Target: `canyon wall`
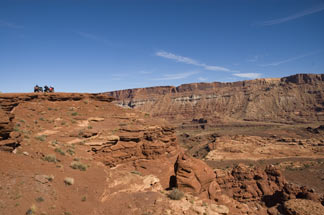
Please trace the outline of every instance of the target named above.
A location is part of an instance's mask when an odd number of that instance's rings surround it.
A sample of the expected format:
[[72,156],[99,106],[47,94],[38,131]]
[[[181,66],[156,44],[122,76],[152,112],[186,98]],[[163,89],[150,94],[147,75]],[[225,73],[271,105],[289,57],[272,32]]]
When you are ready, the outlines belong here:
[[292,76],[282,78],[260,79],[227,83],[214,82],[212,83],[200,83],[184,84],[177,87],[171,86],[166,86],[143,88],[131,89],[109,92],[107,94],[115,98],[118,105],[125,107],[133,108],[150,114],[155,117],[161,117],[176,123],[190,121],[196,119],[203,118],[216,123],[227,121],[238,121],[242,120],[247,121],[297,123],[316,122],[324,120],[324,74],[297,74]]

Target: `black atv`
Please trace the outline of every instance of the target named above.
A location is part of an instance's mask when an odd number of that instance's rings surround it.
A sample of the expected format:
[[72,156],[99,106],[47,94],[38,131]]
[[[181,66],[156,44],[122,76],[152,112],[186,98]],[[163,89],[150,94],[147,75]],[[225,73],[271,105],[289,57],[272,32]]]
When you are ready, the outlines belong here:
[[37,84],[34,88],[34,92],[43,92],[43,88],[38,86]]

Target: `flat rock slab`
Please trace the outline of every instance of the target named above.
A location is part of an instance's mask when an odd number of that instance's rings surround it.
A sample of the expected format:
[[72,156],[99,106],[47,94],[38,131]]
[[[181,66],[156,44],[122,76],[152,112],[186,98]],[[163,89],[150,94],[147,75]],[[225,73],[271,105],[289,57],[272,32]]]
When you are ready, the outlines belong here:
[[91,117],[87,119],[89,120],[87,121],[91,121],[98,122],[106,120],[104,118],[96,117]]

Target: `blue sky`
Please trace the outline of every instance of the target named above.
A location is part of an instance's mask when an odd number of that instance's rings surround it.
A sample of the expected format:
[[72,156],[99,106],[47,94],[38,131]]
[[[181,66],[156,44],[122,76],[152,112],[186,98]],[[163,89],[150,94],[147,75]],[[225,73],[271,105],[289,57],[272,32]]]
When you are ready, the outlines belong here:
[[324,73],[324,0],[170,0],[55,0],[0,0],[0,92],[31,92],[34,85],[53,85],[58,92],[103,92],[121,89],[167,85],[177,86],[184,83],[201,82],[228,82],[258,78],[281,77],[299,73]]

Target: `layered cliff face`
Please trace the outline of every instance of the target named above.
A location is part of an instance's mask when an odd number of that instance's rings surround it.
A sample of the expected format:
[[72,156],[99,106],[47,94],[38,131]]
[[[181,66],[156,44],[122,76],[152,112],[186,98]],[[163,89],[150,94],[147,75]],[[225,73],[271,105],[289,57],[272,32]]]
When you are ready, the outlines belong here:
[[118,105],[137,109],[141,111],[149,113],[153,116],[161,117],[175,123],[191,121],[195,119],[203,118],[209,120],[209,122],[238,121],[238,120],[253,121],[284,122],[311,122],[324,120],[324,74],[298,74],[292,76],[274,79],[259,79],[248,81],[244,81],[229,83],[218,83],[220,82],[186,84],[176,87],[170,86],[133,89],[109,92],[108,95],[115,97]]

